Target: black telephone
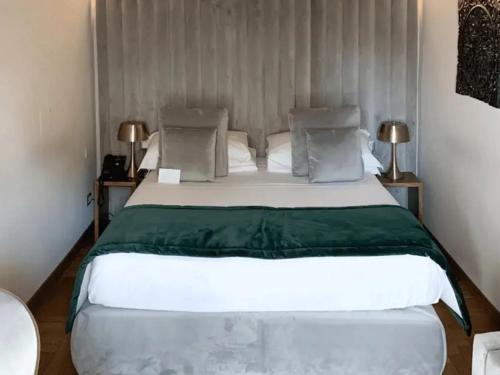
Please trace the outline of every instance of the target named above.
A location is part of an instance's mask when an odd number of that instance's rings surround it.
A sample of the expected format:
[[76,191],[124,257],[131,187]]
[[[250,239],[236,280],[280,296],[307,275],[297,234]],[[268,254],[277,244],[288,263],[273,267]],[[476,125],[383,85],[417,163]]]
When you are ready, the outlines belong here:
[[120,155],[113,155],[109,154],[104,157],[100,180],[103,181],[108,181],[127,180],[127,173],[125,169],[126,156]]

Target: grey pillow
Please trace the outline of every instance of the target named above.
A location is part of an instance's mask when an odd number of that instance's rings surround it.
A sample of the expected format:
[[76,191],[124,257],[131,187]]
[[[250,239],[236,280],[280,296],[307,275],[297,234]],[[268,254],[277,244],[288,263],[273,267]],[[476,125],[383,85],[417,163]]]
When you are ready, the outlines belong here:
[[320,108],[314,109],[294,109],[289,114],[289,124],[291,132],[292,154],[292,171],[294,176],[308,176],[308,161],[306,145],[306,138],[305,129],[311,129],[357,127],[359,128],[361,123],[361,115],[359,107],[355,106],[345,106],[333,109]]
[[228,175],[228,149],[227,142],[228,118],[229,118],[227,109],[205,109],[169,108],[164,106],[160,111],[160,128],[165,126],[181,128],[217,128],[216,153],[216,176],[220,177]]
[[213,181],[215,178],[215,168],[216,164],[215,159],[217,129],[213,128],[184,128],[162,127],[160,130],[161,159],[160,164],[160,168],[181,169],[181,181]]
[[354,181],[362,178],[364,174],[364,170],[358,128],[352,128],[326,129],[306,129],[306,137],[308,157],[309,177],[310,182],[317,183],[348,181]]

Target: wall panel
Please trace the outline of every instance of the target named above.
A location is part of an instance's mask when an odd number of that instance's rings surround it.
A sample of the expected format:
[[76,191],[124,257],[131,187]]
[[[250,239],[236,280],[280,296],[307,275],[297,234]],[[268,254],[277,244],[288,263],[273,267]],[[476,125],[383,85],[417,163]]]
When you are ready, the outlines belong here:
[[[417,0],[106,0],[99,0],[98,33],[102,153],[126,151],[115,138],[119,123],[128,118],[144,119],[152,131],[158,127],[158,112],[163,105],[178,106],[222,106],[230,109],[230,128],[248,131],[251,143],[262,156],[265,151],[265,135],[288,129],[287,114],[292,107],[338,106],[348,104],[360,104],[363,115],[363,126],[375,135],[379,122],[390,118],[407,121],[415,134],[417,71]],[[402,149],[402,168],[414,169],[416,156],[414,146]],[[377,145],[376,152],[384,161],[388,159],[390,149],[384,145]]]

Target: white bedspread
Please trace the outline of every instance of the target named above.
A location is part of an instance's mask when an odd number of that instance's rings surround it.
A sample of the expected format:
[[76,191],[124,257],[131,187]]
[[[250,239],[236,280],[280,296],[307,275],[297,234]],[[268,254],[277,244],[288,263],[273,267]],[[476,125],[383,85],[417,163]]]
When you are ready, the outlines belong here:
[[[203,258],[132,254],[111,254],[96,258],[87,270],[82,292],[88,291],[89,302],[109,307],[192,312],[271,311],[342,311],[391,309],[434,304],[441,298],[460,315],[453,290],[443,270],[429,258],[413,256],[357,257],[338,257],[267,260],[244,258]],[[185,183],[178,185],[157,184],[155,174],[149,175],[132,196],[126,205],[150,204],[220,206],[328,207],[386,204],[398,204],[373,175],[367,175],[362,181],[321,185],[307,183],[306,178],[295,178],[289,175],[269,173],[261,169],[256,173],[244,173],[217,180],[213,183]]]

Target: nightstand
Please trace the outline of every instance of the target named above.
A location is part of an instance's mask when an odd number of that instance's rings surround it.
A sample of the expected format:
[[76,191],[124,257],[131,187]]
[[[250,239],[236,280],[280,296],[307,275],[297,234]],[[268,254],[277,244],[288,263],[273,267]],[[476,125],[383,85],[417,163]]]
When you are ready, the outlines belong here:
[[[410,191],[416,191],[417,195],[418,202],[416,212],[417,210],[416,216],[418,217],[419,221],[423,222],[424,216],[424,210],[423,193],[424,187],[423,183],[414,173],[410,172],[403,172],[404,176],[401,180],[393,181],[387,178],[383,175],[381,176],[377,176],[382,185],[387,188],[408,188],[410,194]],[[409,197],[410,202],[410,196]]]
[[105,193],[104,189],[109,190],[110,187],[129,188],[132,194],[138,186],[138,180],[110,181],[104,181],[101,183],[98,178],[95,183],[95,187],[94,218],[94,239],[96,242],[100,234],[100,216],[101,216],[99,203],[101,198],[101,188],[103,189],[102,193]]

